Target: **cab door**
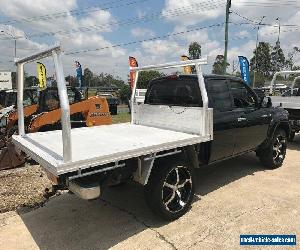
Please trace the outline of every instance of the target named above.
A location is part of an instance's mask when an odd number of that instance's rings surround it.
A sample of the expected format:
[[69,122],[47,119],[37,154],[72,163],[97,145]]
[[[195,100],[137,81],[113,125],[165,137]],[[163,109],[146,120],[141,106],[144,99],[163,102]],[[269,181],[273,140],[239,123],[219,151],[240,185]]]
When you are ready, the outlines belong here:
[[234,110],[240,113],[237,119],[237,130],[236,141],[234,150],[234,154],[238,154],[246,151],[255,149],[258,146],[267,138],[268,129],[271,121],[271,114],[269,109],[265,108],[260,108],[258,104],[258,99],[254,92],[241,80],[231,79],[230,82],[230,88],[234,101]]
[[212,142],[211,148],[210,163],[216,161],[221,160],[225,158],[231,157],[233,154],[237,131],[237,118],[239,115],[233,108],[233,101],[228,84],[227,79],[206,79],[206,87],[208,92],[209,102],[209,106],[214,109],[213,113],[214,129],[214,138]]

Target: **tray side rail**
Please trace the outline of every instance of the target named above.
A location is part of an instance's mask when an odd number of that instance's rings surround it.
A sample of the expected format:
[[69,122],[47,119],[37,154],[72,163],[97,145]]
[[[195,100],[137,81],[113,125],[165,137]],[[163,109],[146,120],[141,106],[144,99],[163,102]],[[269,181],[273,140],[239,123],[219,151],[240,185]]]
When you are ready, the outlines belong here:
[[[274,94],[274,90],[276,87],[275,81],[276,81],[277,76],[287,74],[293,74],[300,73],[300,70],[296,70],[298,71],[280,71],[275,73],[273,77],[270,85],[270,89],[269,94],[272,95]],[[295,82],[297,79],[296,77],[293,83],[292,89],[292,93],[293,93],[293,89],[295,84]]]

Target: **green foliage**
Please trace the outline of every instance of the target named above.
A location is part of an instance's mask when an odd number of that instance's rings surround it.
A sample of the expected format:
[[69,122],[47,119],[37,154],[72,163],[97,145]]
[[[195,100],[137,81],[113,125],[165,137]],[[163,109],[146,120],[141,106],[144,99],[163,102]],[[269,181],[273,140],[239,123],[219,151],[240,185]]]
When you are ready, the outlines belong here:
[[[222,55],[217,55],[217,56],[213,65],[212,73],[214,74],[218,74],[220,75],[224,74],[223,66],[224,64],[224,56]],[[229,62],[228,64],[227,62],[227,67],[230,66]]]
[[189,58],[192,59],[199,59],[201,56],[201,46],[200,44],[196,42],[192,42],[189,46]]
[[66,77],[65,76],[65,81],[69,83],[69,86],[73,86],[73,87],[77,86],[76,83],[77,83],[76,78],[76,77],[69,75]]
[[128,113],[123,112],[125,113],[120,113],[117,115],[112,116],[112,122],[113,124],[126,123],[131,121],[131,115]]
[[85,68],[84,71],[83,81],[85,86],[90,86],[90,84],[93,78],[93,73],[89,68]]
[[[98,74],[100,75],[95,75],[89,68],[85,68],[84,70],[83,81],[85,86],[94,87],[115,87],[120,88],[124,85],[124,81],[117,76],[115,76],[111,74],[103,73]],[[66,81],[70,82],[73,86],[77,86],[78,85],[77,80],[76,78],[72,76],[67,76]]]
[[[192,42],[189,46],[189,58],[192,59],[197,59],[201,58],[202,51],[201,50],[201,46],[200,44],[196,42]],[[192,73],[196,73],[195,66],[190,67],[192,68]]]
[[285,67],[286,60],[283,51],[280,46],[280,42],[278,41],[277,41],[271,53],[271,70],[273,74],[284,69]]
[[36,76],[26,76],[25,79],[25,87],[37,86],[38,84],[38,80]]
[[138,81],[137,86],[137,88],[144,89],[146,89],[148,85],[149,82],[154,79],[157,78],[165,76],[166,75],[158,71],[153,71],[153,70],[151,71],[143,71],[139,73]]
[[256,72],[255,81],[254,85],[253,85],[254,79],[254,71],[250,71],[250,76],[251,82],[253,86],[257,87],[263,87],[265,82],[265,78],[260,72]]
[[252,70],[254,70],[261,75],[262,75],[265,77],[270,77],[271,69],[271,46],[269,43],[265,42],[260,42],[257,48],[258,49],[255,49],[253,53],[254,53],[253,57],[251,59],[250,65]]
[[294,57],[298,52],[299,54],[300,50],[298,47],[295,47],[291,50],[293,51],[288,52],[287,58],[285,63],[287,68],[287,69],[292,70],[293,70],[294,64]]
[[123,85],[119,91],[118,95],[121,101],[127,103],[131,96],[131,90],[129,86],[124,84]]

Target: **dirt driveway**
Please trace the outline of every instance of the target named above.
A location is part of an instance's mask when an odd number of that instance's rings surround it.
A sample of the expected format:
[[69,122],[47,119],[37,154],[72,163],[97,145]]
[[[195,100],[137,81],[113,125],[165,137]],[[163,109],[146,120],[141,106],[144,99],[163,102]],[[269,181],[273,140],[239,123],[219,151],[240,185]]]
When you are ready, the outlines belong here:
[[[0,214],[0,249],[142,249],[239,249],[239,234],[297,234],[299,243],[300,233],[300,139],[298,135],[297,141],[289,147],[287,159],[283,167],[272,171],[263,169],[255,156],[251,154],[227,161],[197,172],[198,178],[197,195],[190,211],[180,219],[170,223],[161,222],[148,210],[143,198],[143,190],[136,185],[132,184],[107,190],[102,200],[89,202],[78,199],[74,195],[66,194],[53,198],[43,207],[30,212],[19,215],[14,212]],[[276,248],[263,247],[260,249],[283,249],[282,247]],[[252,248],[241,247],[241,249],[258,249]]]

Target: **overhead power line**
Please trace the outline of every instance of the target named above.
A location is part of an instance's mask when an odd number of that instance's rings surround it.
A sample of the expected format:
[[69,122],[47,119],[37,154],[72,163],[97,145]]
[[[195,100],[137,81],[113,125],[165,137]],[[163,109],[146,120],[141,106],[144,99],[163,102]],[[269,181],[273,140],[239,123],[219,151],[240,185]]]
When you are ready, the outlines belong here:
[[[140,17],[135,17],[118,21],[110,22],[106,24],[100,25],[82,26],[82,27],[66,30],[61,30],[50,32],[38,33],[25,35],[29,38],[40,37],[52,36],[57,35],[71,35],[77,32],[83,32],[100,31],[114,26],[118,26],[131,25],[136,23],[154,21],[164,18],[171,18],[184,15],[192,14],[200,11],[203,12],[212,10],[220,7],[225,4],[220,0],[214,2],[213,3],[195,4],[185,7],[171,9],[167,11],[163,11],[151,13],[147,15]],[[11,40],[7,37],[1,40]],[[17,38],[23,38],[22,36]]]
[[[115,1],[107,2],[100,5],[88,7],[80,9],[74,9],[69,11],[57,12],[49,14],[24,18],[5,21],[0,23],[1,24],[5,25],[9,25],[19,23],[24,23],[41,21],[45,21],[56,20],[60,18],[63,18],[72,16],[76,16],[98,11],[101,10],[107,10],[116,8],[125,7],[135,4],[137,4],[148,1],[150,0],[138,0],[127,2],[128,0],[117,0]],[[118,5],[112,5],[120,2],[124,2]]]
[[271,1],[273,2],[262,2],[248,1],[244,1],[242,2],[238,2],[234,3],[234,6],[240,6],[257,7],[269,8],[280,7],[293,7],[298,8],[300,7],[299,2],[282,2],[284,1],[277,2]]
[[223,23],[217,23],[219,24],[214,24],[206,26],[204,26],[188,30],[174,33],[158,36],[152,38],[134,41],[129,42],[125,43],[116,44],[114,45],[97,48],[86,49],[82,50],[72,51],[66,52],[65,55],[71,55],[83,53],[99,51],[107,49],[119,47],[123,47],[127,46],[141,43],[145,42],[158,40],[170,37],[175,36],[181,35],[197,31],[210,28],[221,27],[225,24]]
[[[255,21],[250,18],[243,15],[235,11],[233,11],[231,10],[232,13],[247,21],[251,22],[250,23],[246,22],[248,23],[239,23],[239,25],[255,25],[255,26],[259,24],[259,25],[264,26],[277,27],[278,29],[279,25],[278,24],[264,23],[259,23],[259,21]],[[280,24],[281,27],[300,27],[300,25],[296,24]]]
[[[239,40],[248,39],[254,36],[247,35],[245,36],[243,36],[239,37],[241,36],[231,38],[230,40]],[[294,32],[300,30],[300,28],[297,28],[293,29],[280,31],[283,33]],[[262,34],[264,36],[271,36],[276,34],[277,36],[278,32],[278,31],[274,32],[273,32]]]

